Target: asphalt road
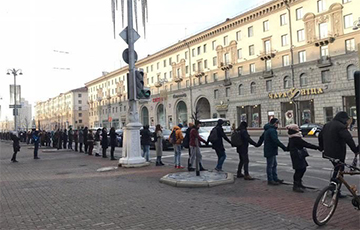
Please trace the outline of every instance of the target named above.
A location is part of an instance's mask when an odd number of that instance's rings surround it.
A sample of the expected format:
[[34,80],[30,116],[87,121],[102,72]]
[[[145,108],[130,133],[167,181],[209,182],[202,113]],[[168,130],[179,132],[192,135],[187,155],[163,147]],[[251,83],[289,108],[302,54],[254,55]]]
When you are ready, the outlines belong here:
[[[305,185],[309,187],[320,189],[328,185],[330,177],[332,174],[333,167],[330,161],[321,157],[321,152],[314,150],[308,149],[309,155],[310,155],[307,159],[309,165],[303,179]],[[250,162],[249,167],[250,175],[258,179],[266,180],[266,160],[263,156],[263,146],[256,148],[253,146],[249,146],[249,154]],[[284,179],[286,183],[292,183],[294,170],[292,168],[289,152],[284,152],[279,147],[279,154],[277,158],[278,166],[278,172],[279,178]],[[231,147],[226,141],[224,142],[227,156],[223,168],[223,170],[236,174],[239,158],[235,148]],[[215,151],[209,147],[204,147],[200,149],[203,156],[203,163],[204,167],[210,170],[214,168],[217,162],[217,157]],[[173,150],[168,150],[163,152],[163,162],[169,164],[174,164],[174,155]],[[346,176],[346,180],[350,185],[355,185],[360,189],[360,176]],[[182,163],[185,167],[187,163],[188,150],[183,148],[182,155]],[[346,161],[348,164],[352,162],[354,155],[348,148]],[[317,138],[305,138],[306,141],[317,145],[318,143]],[[280,136],[279,139],[286,146],[288,142],[288,138]],[[155,150],[150,151],[152,161],[155,161]],[[116,148],[116,155],[121,157],[121,148]],[[350,193],[345,188],[341,190],[346,194]],[[257,141],[259,137],[255,136],[252,136],[253,140]]]

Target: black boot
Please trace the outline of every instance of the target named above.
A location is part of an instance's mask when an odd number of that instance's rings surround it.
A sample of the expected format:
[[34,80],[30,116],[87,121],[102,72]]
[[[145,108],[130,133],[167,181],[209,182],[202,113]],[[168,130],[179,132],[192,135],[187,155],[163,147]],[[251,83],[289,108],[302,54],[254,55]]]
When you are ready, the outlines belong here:
[[296,192],[300,193],[304,193],[303,189],[300,187],[300,182],[296,182],[294,181],[293,187],[293,191]]
[[203,168],[202,163],[199,163],[200,169],[200,171],[207,171],[207,169]]
[[301,180],[299,183],[299,187],[303,189],[307,189],[306,188],[303,184]]

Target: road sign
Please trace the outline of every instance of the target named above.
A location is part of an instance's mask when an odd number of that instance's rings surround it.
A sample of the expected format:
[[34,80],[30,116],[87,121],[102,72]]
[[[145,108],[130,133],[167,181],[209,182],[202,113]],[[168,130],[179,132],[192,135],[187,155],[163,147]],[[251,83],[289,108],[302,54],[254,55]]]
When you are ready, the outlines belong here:
[[[119,35],[122,39],[123,37],[123,39],[128,45],[128,27],[126,27]],[[140,36],[133,28],[132,30],[133,35],[134,39],[134,43],[135,42],[140,38]]]
[[[17,108],[19,109],[23,107],[22,106],[17,104],[16,107]],[[9,105],[9,108],[13,108],[14,110],[15,106],[16,105]]]
[[[123,59],[128,65],[129,63],[129,52],[128,48],[124,50],[122,54]],[[136,51],[134,51],[134,55],[135,63],[138,59],[138,57]]]

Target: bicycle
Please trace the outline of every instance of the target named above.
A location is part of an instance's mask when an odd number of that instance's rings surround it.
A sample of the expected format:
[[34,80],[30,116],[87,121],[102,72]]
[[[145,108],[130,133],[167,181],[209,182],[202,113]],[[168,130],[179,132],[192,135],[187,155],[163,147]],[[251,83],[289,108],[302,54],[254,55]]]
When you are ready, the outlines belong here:
[[342,162],[338,159],[331,158],[323,156],[328,159],[337,165],[334,167],[340,167],[344,166],[350,169],[350,171],[345,171],[339,170],[336,179],[332,179],[329,185],[322,190],[317,197],[314,205],[312,214],[313,220],[318,226],[322,226],[326,224],[331,218],[335,212],[338,202],[338,194],[340,190],[340,185],[343,183],[352,195],[353,199],[352,200],[352,205],[356,208],[354,209],[360,210],[360,197],[357,193],[357,190],[355,186],[350,186],[344,179],[343,175],[360,175],[360,169],[356,167]]

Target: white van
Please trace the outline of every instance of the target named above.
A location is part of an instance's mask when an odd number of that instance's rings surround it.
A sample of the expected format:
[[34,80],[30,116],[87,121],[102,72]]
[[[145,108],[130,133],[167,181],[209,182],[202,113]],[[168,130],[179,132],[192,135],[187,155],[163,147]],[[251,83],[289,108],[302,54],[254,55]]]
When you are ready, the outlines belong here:
[[223,126],[222,126],[225,133],[226,134],[230,134],[231,132],[231,128],[230,121],[228,119],[222,118],[217,118],[213,119],[200,119],[200,126],[204,128],[205,129],[210,132],[217,124],[219,119],[222,119],[224,122]]

